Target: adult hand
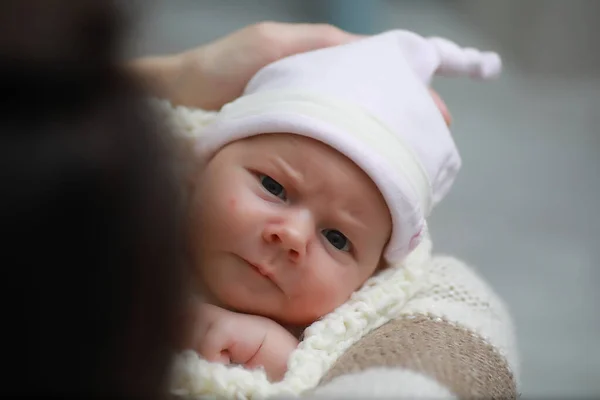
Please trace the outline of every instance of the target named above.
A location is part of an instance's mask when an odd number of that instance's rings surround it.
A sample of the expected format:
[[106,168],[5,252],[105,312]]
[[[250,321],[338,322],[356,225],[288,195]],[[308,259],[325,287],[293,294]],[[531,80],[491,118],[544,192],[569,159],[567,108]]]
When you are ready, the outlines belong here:
[[452,122],[452,118],[450,113],[445,103],[436,91],[430,88],[430,92],[433,98],[433,99],[441,113],[447,125],[450,126]]
[[268,22],[261,22],[241,29],[218,40],[197,48],[171,56],[143,58],[132,63],[135,72],[148,79],[161,94],[175,104],[211,110],[218,110],[225,104],[239,97],[251,77],[263,67],[279,59],[295,54],[346,43],[359,39],[361,35],[354,35],[327,24],[299,24]]
[[[294,54],[347,43],[365,37],[346,32],[334,26],[325,24],[299,24],[268,22],[263,22],[248,26],[211,43],[174,55],[142,58],[129,63],[135,73],[146,80],[159,96],[168,98],[173,104],[201,108],[207,110],[218,110],[225,104],[239,97],[247,83],[258,70],[275,61]],[[449,125],[451,118],[446,105],[435,91],[431,90],[432,96]]]

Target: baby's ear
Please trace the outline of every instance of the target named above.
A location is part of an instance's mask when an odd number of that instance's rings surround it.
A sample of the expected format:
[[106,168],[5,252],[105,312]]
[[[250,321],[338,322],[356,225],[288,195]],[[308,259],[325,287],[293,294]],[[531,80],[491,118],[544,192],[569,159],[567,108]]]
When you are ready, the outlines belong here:
[[374,270],[374,274],[379,272],[387,268],[390,264],[386,261],[384,257],[382,257],[384,256],[380,257],[379,263],[375,271]]

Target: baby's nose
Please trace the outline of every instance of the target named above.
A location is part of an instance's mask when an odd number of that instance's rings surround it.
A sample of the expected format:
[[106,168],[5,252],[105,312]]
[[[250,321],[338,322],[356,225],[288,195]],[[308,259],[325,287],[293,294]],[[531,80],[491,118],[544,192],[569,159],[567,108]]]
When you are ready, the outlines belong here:
[[288,257],[292,262],[299,263],[306,255],[311,236],[313,235],[314,229],[312,218],[308,212],[294,212],[280,222],[267,225],[264,231],[263,236],[264,240],[270,243],[278,245],[282,250],[286,252]]

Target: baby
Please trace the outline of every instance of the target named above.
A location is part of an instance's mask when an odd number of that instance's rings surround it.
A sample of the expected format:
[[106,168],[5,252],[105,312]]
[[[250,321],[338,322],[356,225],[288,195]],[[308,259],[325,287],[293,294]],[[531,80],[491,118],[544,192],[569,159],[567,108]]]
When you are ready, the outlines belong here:
[[407,31],[391,31],[346,45],[293,56],[274,63],[260,70],[248,85],[242,97],[224,107],[199,140],[197,150],[203,163],[191,203],[192,225],[192,254],[203,299],[197,304],[203,316],[191,344],[206,360],[263,368],[272,381],[283,378],[289,355],[297,347],[301,330],[347,301],[378,269],[401,262],[420,241],[426,230],[425,218],[448,191],[460,166],[460,158],[447,126],[427,88],[434,74],[492,78],[500,72],[500,60],[496,54],[461,48],[442,38],[426,39]]

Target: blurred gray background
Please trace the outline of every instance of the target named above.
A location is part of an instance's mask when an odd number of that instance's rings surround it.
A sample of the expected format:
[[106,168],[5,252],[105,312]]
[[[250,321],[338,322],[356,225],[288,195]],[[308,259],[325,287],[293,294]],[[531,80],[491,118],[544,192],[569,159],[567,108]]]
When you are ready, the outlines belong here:
[[437,80],[434,85],[446,101],[454,117],[453,132],[463,157],[463,170],[449,196],[434,213],[431,223],[436,250],[455,255],[474,265],[508,303],[516,322],[522,362],[522,392],[524,397],[600,397],[600,214],[597,208],[600,202],[600,0],[504,0],[500,1],[458,0],[154,0],[141,2],[144,7],[132,46],[133,55],[169,53],[194,47],[249,24],[264,20],[299,22],[331,22],[354,32],[373,33],[394,28],[411,29],[423,35],[444,35],[462,44],[501,52],[506,70],[501,79],[487,85],[461,80]]

